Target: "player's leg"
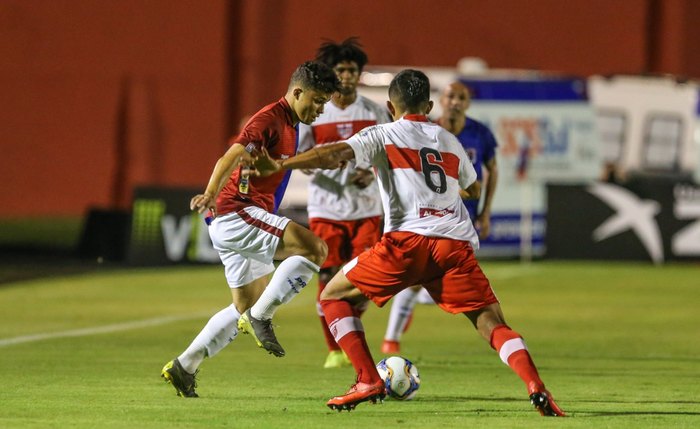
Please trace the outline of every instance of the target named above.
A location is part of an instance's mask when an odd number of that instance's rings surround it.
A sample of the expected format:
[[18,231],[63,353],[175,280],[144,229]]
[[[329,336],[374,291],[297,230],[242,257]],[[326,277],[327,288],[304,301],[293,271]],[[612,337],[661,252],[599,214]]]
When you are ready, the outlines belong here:
[[471,321],[479,333],[498,353],[501,360],[513,370],[525,383],[532,403],[543,416],[565,416],[564,412],[557,406],[551,394],[546,388],[529,353],[522,336],[508,326],[505,321],[499,304],[495,303],[478,310],[464,313]]
[[195,373],[204,359],[213,357],[229,343],[235,339],[238,333],[237,324],[240,315],[253,305],[259,297],[267,284],[268,276],[264,276],[246,285],[231,290],[233,304],[218,312],[212,317],[186,350],[178,358],[178,360],[187,373]]
[[321,294],[321,303],[326,320],[336,341],[345,352],[351,361],[357,375],[355,384],[343,395],[331,398],[327,404],[330,408],[340,411],[344,409],[351,410],[358,404],[365,401],[375,402],[384,398],[385,394],[385,388],[375,366],[374,361],[365,338],[364,329],[360,319],[356,315],[353,306],[363,302],[367,299],[360,291],[353,286],[341,270],[329,283]]
[[328,350],[328,354],[322,366],[326,369],[339,368],[351,366],[351,362],[348,357],[336,341],[328,326],[321,303],[321,294],[332,277],[339,271],[339,267],[332,267],[324,269],[322,268],[319,274],[319,285],[317,297],[316,307],[325,341]]
[[278,307],[294,298],[304,288],[314,275],[318,273],[327,255],[327,245],[307,229],[293,222],[289,222],[285,229],[283,235],[274,255],[275,260],[283,260],[278,266],[273,276],[259,300],[251,308],[251,313],[256,319],[267,320],[271,319]]
[[[357,220],[348,221],[350,230],[349,245],[349,256],[342,261],[346,263],[371,248],[380,241],[381,237],[382,221],[381,215]],[[361,317],[363,313],[367,310],[369,302],[366,301],[355,306],[355,310],[358,317]]]
[[[195,377],[201,364],[206,357],[212,357],[235,339],[238,333],[237,324],[241,314],[257,300],[267,283],[268,276],[274,269],[272,262],[265,263],[247,258],[229,249],[222,248],[219,238],[211,234],[225,268],[225,274],[231,290],[233,304],[221,310],[211,317],[208,322],[183,353],[173,360],[166,364],[161,373],[162,377],[168,382],[174,386],[179,396],[188,397],[197,397]],[[222,226],[211,229],[210,234],[216,231],[221,232],[227,228]]]
[[425,238],[411,233],[395,232],[385,234],[381,241],[346,264],[343,268],[329,283],[321,296],[324,313],[337,342],[347,354],[352,362],[357,375],[357,383],[344,395],[333,398],[326,404],[333,409],[352,409],[359,403],[367,400],[375,401],[384,397],[386,392],[365,339],[364,329],[360,320],[354,311],[353,306],[369,298],[380,308],[397,293],[413,284],[417,272],[424,273],[427,253],[422,251],[420,244]]
[[[288,220],[279,241],[274,249],[274,256],[276,260],[284,259],[278,266],[266,288],[256,303],[239,318],[238,328],[245,333],[252,334],[258,344],[274,355],[279,357],[284,356],[285,352],[277,340],[272,327],[271,320],[278,307],[292,300],[308,283],[319,270],[327,255],[327,245],[307,229]],[[267,213],[263,216],[268,219],[280,218],[274,215]]]
[[382,345],[381,351],[385,354],[392,354],[399,353],[400,349],[400,339],[402,334],[406,329],[413,313],[421,286],[413,286],[402,291],[393,297],[386,331]]
[[450,313],[464,313],[473,324],[479,333],[498,353],[500,357],[526,384],[531,401],[543,415],[564,415],[547,392],[521,336],[507,325],[499,304],[489,282],[474,256],[473,250],[468,243],[451,240],[443,240],[432,245],[434,260],[446,269],[443,277],[438,281],[427,284],[426,288],[439,306]]
[[349,366],[350,362],[340,347],[336,342],[327,325],[320,302],[320,295],[326,285],[330,280],[338,271],[344,262],[348,261],[349,251],[348,247],[349,241],[349,234],[347,226],[342,222],[318,218],[311,218],[309,221],[309,228],[315,235],[324,240],[328,248],[328,255],[319,272],[316,304],[317,312],[326,344],[329,352],[324,363],[324,368],[336,368]]

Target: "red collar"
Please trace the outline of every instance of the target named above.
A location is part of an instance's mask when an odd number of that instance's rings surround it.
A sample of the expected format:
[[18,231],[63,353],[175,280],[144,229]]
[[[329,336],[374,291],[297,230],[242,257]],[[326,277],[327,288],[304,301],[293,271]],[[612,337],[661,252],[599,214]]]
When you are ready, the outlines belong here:
[[292,116],[292,110],[290,106],[285,97],[283,97],[277,102],[281,104],[286,114],[287,123],[291,126],[294,126]]
[[411,121],[422,122],[430,122],[427,116],[426,115],[416,114],[407,114],[403,116],[403,119]]

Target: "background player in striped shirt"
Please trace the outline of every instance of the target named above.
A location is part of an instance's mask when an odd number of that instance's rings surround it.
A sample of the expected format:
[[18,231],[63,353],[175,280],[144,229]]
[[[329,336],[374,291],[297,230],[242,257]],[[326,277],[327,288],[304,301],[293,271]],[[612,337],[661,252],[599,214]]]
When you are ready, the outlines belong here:
[[460,192],[474,198],[480,195],[480,187],[474,168],[457,139],[443,128],[428,121],[427,115],[432,107],[428,78],[420,71],[404,70],[395,76],[389,87],[389,109],[396,122],[369,127],[344,142],[320,147],[287,160],[274,161],[264,152],[256,164],[260,174],[295,168],[336,168],[351,159],[372,164],[376,169],[385,214],[384,233],[380,242],[344,266],[328,284],[321,295],[321,302],[326,319],[337,342],[350,358],[357,374],[356,383],[343,395],[331,398],[327,404],[331,409],[348,410],[365,401],[376,402],[385,396],[385,389],[366,341],[362,322],[354,314],[353,305],[368,299],[381,306],[403,289],[418,284],[423,285],[442,309],[453,314],[463,313],[472,323],[482,337],[498,352],[499,356],[525,383],[531,403],[544,416],[564,416],[541,379],[521,336],[506,324],[500,305],[474,255],[480,241],[460,197]]
[[[249,164],[255,153],[265,149],[278,158],[292,157],[297,151],[297,123],[312,123],[323,111],[325,105],[338,87],[338,80],[332,69],[319,62],[306,62],[298,67],[292,76],[285,96],[260,110],[248,120],[241,132],[235,136],[229,149],[216,163],[205,191],[191,199],[190,208],[201,213],[209,210],[209,235],[225,267],[225,275],[231,291],[233,303],[213,316],[184,352],[166,364],[161,373],[165,380],[174,386],[179,396],[197,397],[195,375],[205,357],[212,357],[233,340],[241,330],[252,335],[259,346],[276,356],[284,356],[284,350],[278,342],[272,329],[271,320],[276,309],[296,296],[318,271],[327,254],[327,245],[307,229],[275,213],[289,179],[289,174],[281,173],[262,178],[248,176],[240,163]],[[275,271],[274,260],[283,260]]]
[[[477,174],[477,181],[482,182],[483,198],[481,210],[478,211],[479,199],[465,199],[464,203],[481,239],[485,239],[490,234],[490,225],[491,207],[498,179],[498,172],[496,160],[497,143],[493,134],[485,124],[466,116],[471,100],[470,90],[460,82],[453,82],[444,89],[439,100],[443,112],[436,122],[457,137],[472,163]],[[387,328],[381,350],[384,354],[396,354],[400,352],[400,337],[405,332],[413,314],[413,310],[417,302],[431,304],[432,300],[427,292],[419,287],[412,287],[405,290],[395,296],[392,302]],[[483,167],[488,173],[484,176]]]
[[[323,239],[328,244],[328,256],[320,271],[318,297],[325,286],[342,265],[372,246],[379,240],[382,209],[374,174],[369,166],[360,166],[351,160],[344,169],[328,170],[314,170],[308,191],[308,213],[310,230]],[[368,59],[355,38],[350,38],[340,43],[328,42],[322,44],[318,49],[316,59],[334,69],[340,81],[340,90],[334,94],[321,115],[311,125],[299,124],[299,153],[326,144],[345,140],[367,126],[389,122],[391,118],[385,108],[358,94],[357,89],[361,72]],[[324,369],[351,365],[349,361],[330,333],[317,298],[317,308],[329,353],[324,364]],[[365,306],[356,309],[359,316],[364,310]]]

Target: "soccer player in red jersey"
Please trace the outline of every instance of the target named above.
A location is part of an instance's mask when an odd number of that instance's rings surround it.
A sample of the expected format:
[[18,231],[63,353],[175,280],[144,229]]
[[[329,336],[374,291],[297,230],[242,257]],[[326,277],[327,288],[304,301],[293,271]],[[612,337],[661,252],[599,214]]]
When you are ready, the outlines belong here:
[[331,398],[326,404],[332,409],[349,411],[361,402],[382,400],[386,393],[368,346],[361,321],[354,314],[353,305],[368,299],[381,307],[396,293],[413,285],[423,285],[442,309],[453,314],[462,313],[471,321],[481,336],[498,352],[499,356],[525,383],[531,402],[543,416],[564,416],[541,379],[521,336],[506,324],[500,305],[474,255],[474,248],[478,246],[478,237],[460,196],[478,198],[481,189],[475,171],[458,140],[445,129],[428,121],[427,115],[432,107],[428,78],[421,71],[405,70],[396,75],[390,85],[388,107],[396,122],[368,127],[345,142],[323,146],[289,159],[276,161],[263,151],[256,163],[260,175],[298,168],[335,168],[352,159],[373,165],[376,169],[385,215],[384,234],[380,242],[345,265],[328,284],[321,295],[321,302],[326,319],[335,339],[351,360],[357,375],[356,382],[345,394]]
[[[213,356],[234,339],[240,331],[251,334],[259,346],[276,356],[284,356],[285,352],[277,340],[271,325],[271,319],[276,309],[296,296],[319,270],[327,255],[327,245],[309,230],[275,213],[286,187],[290,172],[283,172],[266,177],[251,177],[241,164],[250,162],[255,154],[263,150],[283,159],[295,155],[297,148],[297,124],[302,123],[311,124],[323,111],[324,107],[339,85],[335,72],[324,64],[316,62],[306,62],[298,67],[292,75],[287,92],[280,100],[263,108],[250,118],[240,133],[235,136],[229,149],[216,163],[204,193],[194,196],[190,203],[191,209],[202,213],[209,211],[209,235],[225,267],[225,275],[232,294],[232,304],[214,315],[185,351],[177,358],[167,363],[162,371],[162,376],[175,387],[179,395],[185,397],[197,397],[195,390],[195,375],[204,358]],[[275,260],[282,261],[276,270],[273,264]]]
[[[326,170],[317,169],[310,173],[314,176],[310,182],[307,206],[310,230],[326,242],[329,250],[328,256],[319,273],[319,288],[317,298],[317,308],[329,353],[324,364],[324,368],[333,368],[351,365],[349,360],[335,341],[327,326],[318,298],[326,284],[344,264],[379,241],[382,206],[374,175],[369,166],[358,166],[353,160],[344,169]],[[334,69],[341,83],[339,92],[335,93],[321,115],[310,125],[299,124],[299,153],[326,144],[345,140],[367,126],[391,121],[387,109],[356,93],[361,71],[369,59],[354,37],[340,43],[325,42],[318,49],[316,59]],[[356,309],[359,317],[366,307],[366,303]]]

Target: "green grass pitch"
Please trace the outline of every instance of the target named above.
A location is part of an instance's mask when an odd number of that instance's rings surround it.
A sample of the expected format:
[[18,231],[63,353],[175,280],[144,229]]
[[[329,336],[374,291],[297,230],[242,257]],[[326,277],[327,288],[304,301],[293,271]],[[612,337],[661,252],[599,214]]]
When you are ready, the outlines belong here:
[[[465,317],[448,315],[434,306],[418,305],[412,326],[404,337],[402,355],[414,361],[421,373],[422,385],[414,401],[386,401],[380,405],[361,404],[354,412],[333,413],[324,406],[327,398],[344,392],[354,380],[352,369],[322,370],[326,353],[314,304],[316,283],[276,314],[276,333],[288,352],[285,358],[275,358],[256,348],[251,338],[241,335],[216,357],[203,363],[199,378],[199,399],[182,399],[159,377],[161,366],[181,352],[213,313],[231,302],[221,266],[118,270],[5,284],[0,289],[0,428],[457,428],[700,428],[700,265],[670,264],[662,267],[640,264],[537,262],[528,265],[487,261],[482,264],[500,299],[509,324],[523,335],[546,384],[570,418],[541,418],[529,404],[524,385],[476,333]],[[363,319],[375,360],[383,358],[379,350],[389,310],[371,306]]]

